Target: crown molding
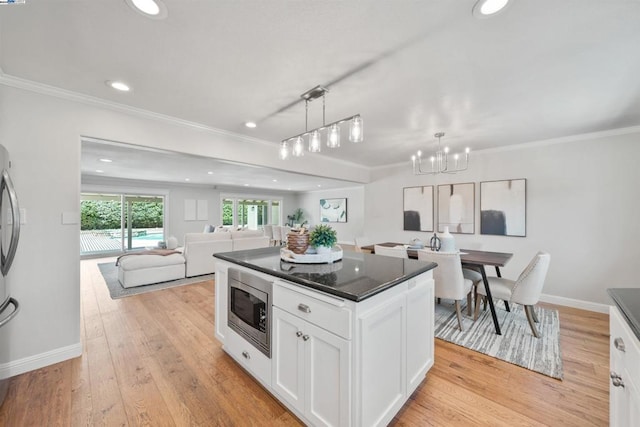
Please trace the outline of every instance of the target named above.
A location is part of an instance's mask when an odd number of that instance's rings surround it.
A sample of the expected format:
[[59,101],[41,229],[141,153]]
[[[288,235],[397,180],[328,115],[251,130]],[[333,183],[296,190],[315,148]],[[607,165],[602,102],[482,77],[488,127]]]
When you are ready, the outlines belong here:
[[[629,127],[601,131],[579,134],[563,137],[527,142],[516,144],[497,147],[478,150],[473,150],[472,153],[487,154],[498,153],[502,152],[527,149],[545,146],[585,141],[601,138],[640,133],[640,126],[633,126]],[[410,158],[405,162],[370,167],[371,171],[377,171],[406,166],[410,163]]]

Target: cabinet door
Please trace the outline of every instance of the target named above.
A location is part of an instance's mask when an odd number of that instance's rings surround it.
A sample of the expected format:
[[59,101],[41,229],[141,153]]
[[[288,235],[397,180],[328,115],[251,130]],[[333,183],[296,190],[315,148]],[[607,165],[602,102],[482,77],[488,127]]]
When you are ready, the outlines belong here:
[[351,351],[350,342],[308,322],[303,328],[303,342],[305,342],[305,372],[306,392],[305,415],[313,425],[340,426],[349,426],[351,399],[350,388],[351,373],[350,369]]
[[272,314],[272,386],[275,392],[284,400],[301,413],[304,411],[304,342],[302,338],[304,321],[274,306]]
[[385,425],[389,423],[405,402],[407,386],[406,343],[406,294],[403,293],[392,298],[382,305],[359,316],[356,337],[359,333],[359,347],[354,367],[358,371],[356,377],[356,394],[362,396],[358,405],[357,425],[370,426]]
[[411,394],[424,379],[427,372],[434,363],[434,337],[433,333],[434,327],[433,284],[433,279],[418,278],[410,282],[407,297],[407,395]]
[[215,301],[215,335],[217,339],[224,343],[227,332],[228,324],[227,320],[228,298],[227,268],[219,268],[216,270],[215,281],[215,293],[214,297]]

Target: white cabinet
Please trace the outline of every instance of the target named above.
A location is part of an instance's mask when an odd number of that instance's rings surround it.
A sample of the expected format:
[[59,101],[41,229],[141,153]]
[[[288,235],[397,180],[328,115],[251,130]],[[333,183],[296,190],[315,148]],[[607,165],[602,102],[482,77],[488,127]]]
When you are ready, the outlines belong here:
[[285,311],[274,306],[273,311],[273,335],[272,386],[274,391],[295,410],[314,425],[336,426],[349,424],[349,390],[350,370],[349,366],[350,354],[350,342]]
[[421,277],[408,282],[407,303],[407,394],[411,394],[423,380],[428,370],[434,365],[434,312],[433,308],[434,296],[434,291],[427,278]]
[[615,427],[640,426],[640,342],[627,324],[618,308],[611,306],[610,312],[610,426]]

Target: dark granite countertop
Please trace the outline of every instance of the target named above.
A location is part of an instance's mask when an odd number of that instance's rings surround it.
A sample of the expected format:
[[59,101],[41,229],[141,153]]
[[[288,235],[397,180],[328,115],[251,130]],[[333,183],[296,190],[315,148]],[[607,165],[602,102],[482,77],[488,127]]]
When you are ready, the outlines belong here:
[[631,329],[640,341],[640,288],[611,288],[606,290],[622,313]]
[[410,259],[402,259],[356,252],[344,251],[342,260],[329,264],[299,264],[280,261],[280,247],[274,247],[250,250],[220,253],[215,253],[214,257],[293,282],[300,285],[316,289],[330,294],[357,302],[361,301],[422,273],[435,268],[438,264]]

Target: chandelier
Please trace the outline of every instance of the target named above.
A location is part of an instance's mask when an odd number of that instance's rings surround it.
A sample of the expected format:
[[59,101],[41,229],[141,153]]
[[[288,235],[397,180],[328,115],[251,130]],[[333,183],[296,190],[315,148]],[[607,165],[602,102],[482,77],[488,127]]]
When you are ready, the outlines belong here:
[[[363,122],[360,114],[358,114],[329,123],[325,123],[325,95],[329,90],[319,85],[300,95],[305,101],[305,131],[297,135],[282,140],[280,148],[280,159],[287,159],[290,154],[295,157],[299,157],[304,155],[304,138],[308,136],[308,151],[316,153],[321,151],[322,139],[322,132],[326,129],[326,143],[329,148],[335,148],[340,146],[341,132],[340,125],[346,122],[350,122],[349,127],[349,141],[354,143],[363,142]],[[308,127],[308,107],[310,102],[321,97],[322,97],[322,126],[309,130]]]
[[440,132],[434,135],[438,140],[438,148],[435,154],[429,157],[429,162],[425,161],[427,169],[423,169],[423,163],[422,152],[418,150],[417,155],[413,155],[411,158],[413,165],[413,173],[416,175],[433,175],[441,173],[454,173],[466,170],[468,168],[470,148],[466,147],[464,155],[464,160],[462,161],[457,153],[453,155],[453,165],[450,164],[449,153],[449,147],[441,148],[441,139],[446,133]]

